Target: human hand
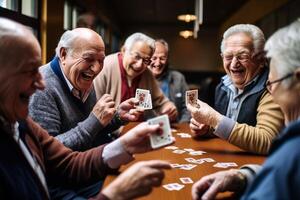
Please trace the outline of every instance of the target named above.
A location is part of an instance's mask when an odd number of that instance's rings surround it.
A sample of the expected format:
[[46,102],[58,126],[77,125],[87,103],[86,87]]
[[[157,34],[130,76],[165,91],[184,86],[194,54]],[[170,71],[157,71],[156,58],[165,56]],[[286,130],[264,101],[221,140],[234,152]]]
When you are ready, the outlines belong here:
[[196,136],[202,136],[206,135],[209,131],[209,125],[202,124],[197,122],[194,118],[191,118],[190,123],[189,125],[192,133],[193,134]]
[[92,112],[103,126],[106,126],[112,119],[116,111],[115,107],[115,103],[110,95],[106,94],[104,94],[98,101],[94,107],[93,108]]
[[120,117],[123,121],[137,121],[144,112],[144,110],[139,108],[134,107],[137,106],[139,102],[138,99],[134,98],[131,98],[121,103],[118,108],[118,111],[117,111]]
[[246,183],[246,178],[239,170],[233,169],[232,170],[222,171],[211,174],[203,177],[192,186],[192,199],[195,200],[201,199],[204,200],[208,200],[215,199],[216,195],[220,192],[230,191],[235,192],[241,192],[245,189]]
[[152,191],[152,187],[156,187],[160,186],[165,175],[163,170],[171,168],[170,164],[164,161],[156,160],[147,161],[139,162],[133,165],[120,175],[110,184],[105,188],[103,189],[102,193],[110,199],[119,200],[124,200],[133,199],[148,194]]
[[176,121],[176,120],[178,113],[176,106],[171,102],[168,102],[162,106],[164,107],[162,108],[160,113],[161,115],[166,114],[169,116],[169,119],[172,123],[172,121]]
[[153,125],[150,125],[146,122],[142,123],[130,130],[125,134],[121,137],[119,138],[121,141],[126,151],[131,154],[140,153],[146,152],[151,150],[152,148],[150,144],[150,141],[149,136],[152,134],[161,134],[163,130],[162,129],[162,125],[157,124]]
[[197,107],[195,107],[189,103],[187,104],[187,108],[191,113],[192,118],[194,118],[198,123],[208,125],[213,127],[214,129],[219,124],[222,118],[222,115],[207,104],[199,100],[197,100]]

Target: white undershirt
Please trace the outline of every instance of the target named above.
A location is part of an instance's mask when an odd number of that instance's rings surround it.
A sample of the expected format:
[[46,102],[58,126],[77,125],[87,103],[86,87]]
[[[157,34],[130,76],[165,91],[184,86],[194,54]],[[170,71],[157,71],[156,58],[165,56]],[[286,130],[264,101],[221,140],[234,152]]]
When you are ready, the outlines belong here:
[[39,164],[36,159],[32,156],[28,149],[22,140],[21,140],[19,131],[18,126],[19,128],[19,123],[15,123],[14,128],[14,138],[17,143],[21,149],[25,157],[29,163],[31,167],[32,167],[34,172],[35,172],[43,186],[49,198],[49,195],[47,186],[45,177],[40,165]]

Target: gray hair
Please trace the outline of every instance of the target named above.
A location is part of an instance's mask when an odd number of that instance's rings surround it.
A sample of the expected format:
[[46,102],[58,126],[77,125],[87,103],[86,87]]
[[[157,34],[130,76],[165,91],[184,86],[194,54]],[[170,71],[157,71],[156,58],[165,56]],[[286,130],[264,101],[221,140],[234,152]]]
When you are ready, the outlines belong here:
[[253,42],[254,52],[256,54],[258,54],[264,51],[265,39],[264,35],[261,29],[260,30],[257,26],[249,24],[239,24],[235,25],[226,30],[224,34],[223,33],[223,38],[221,44],[221,53],[224,53],[225,47],[225,42],[227,38],[235,34],[242,33],[244,33],[248,35],[252,38]]
[[[300,19],[299,19],[288,26],[287,26],[276,31],[268,40],[265,46],[265,50],[267,51],[267,56],[276,62],[274,66],[279,77],[282,77],[290,73],[293,73],[296,69],[300,68]],[[291,79],[287,79],[282,82],[286,87],[290,85],[292,81]]]
[[169,46],[167,42],[163,39],[156,39],[155,42],[158,42],[165,46],[165,47],[168,53],[169,51]]
[[145,43],[151,48],[152,52],[153,53],[155,49],[155,40],[148,36],[142,33],[135,33],[131,35],[126,39],[124,46],[125,51],[130,51],[135,43],[140,41]]
[[56,56],[60,57],[59,56],[61,48],[66,48],[70,54],[74,50],[73,47],[75,39],[81,35],[77,32],[72,30],[66,30],[61,37],[59,42],[55,50]]
[[19,70],[19,67],[21,67],[21,62],[23,62],[24,61],[20,58],[16,59],[12,59],[16,56],[16,49],[14,48],[18,48],[18,45],[15,45],[16,39],[20,37],[24,36],[27,29],[26,27],[18,23],[8,19],[0,17],[0,60],[1,72],[2,74],[2,70],[7,70],[8,68],[11,72]]

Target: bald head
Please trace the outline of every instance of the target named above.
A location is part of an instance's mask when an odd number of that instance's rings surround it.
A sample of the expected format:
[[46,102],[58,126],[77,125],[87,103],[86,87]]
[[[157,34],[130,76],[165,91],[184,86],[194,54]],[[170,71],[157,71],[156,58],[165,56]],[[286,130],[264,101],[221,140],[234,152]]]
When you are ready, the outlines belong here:
[[28,105],[30,97],[37,89],[43,89],[44,86],[41,75],[38,70],[38,69],[41,64],[41,51],[38,42],[30,30],[24,26],[13,21],[2,18],[0,18],[0,93],[0,115],[7,119],[7,121],[13,123],[18,120],[25,119],[28,114]]
[[5,71],[5,73],[0,73],[2,75],[20,70],[20,67],[26,58],[30,52],[28,51],[33,51],[40,56],[40,47],[35,37],[30,30],[26,27],[20,24],[5,18],[0,18],[0,61],[1,65],[0,66],[0,72]]
[[105,56],[105,50],[104,43],[100,35],[99,35],[94,31],[90,29],[86,28],[77,28],[70,31],[66,31],[62,36],[60,40],[56,49],[56,54],[59,59],[60,65],[66,77],[70,81],[74,88],[82,92],[83,93],[91,88],[94,78],[99,74],[103,67],[103,63]]
[[87,28],[75,28],[77,29],[70,30],[65,32],[61,37],[56,49],[56,54],[59,58],[60,51],[62,47],[63,48],[67,49],[69,53],[73,52],[72,53],[76,50],[82,50],[83,47],[87,45],[91,46],[91,48],[101,49],[105,49],[103,40],[99,34],[92,30]]

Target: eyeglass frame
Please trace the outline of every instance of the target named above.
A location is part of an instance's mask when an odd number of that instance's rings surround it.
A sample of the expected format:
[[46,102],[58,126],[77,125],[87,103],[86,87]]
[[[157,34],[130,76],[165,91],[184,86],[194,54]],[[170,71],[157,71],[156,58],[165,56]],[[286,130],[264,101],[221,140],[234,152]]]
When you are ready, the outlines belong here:
[[267,80],[265,84],[266,89],[271,93],[272,88],[271,87],[274,83],[278,83],[283,81],[284,80],[289,78],[293,76],[294,73],[289,73],[284,76],[276,80],[272,81]]
[[143,64],[148,66],[149,64],[150,66],[151,61],[151,57],[147,58],[142,57],[138,52],[128,52],[128,53],[131,57],[132,58],[137,62],[137,61],[142,60],[142,62]]
[[[230,60],[225,58],[226,56],[222,53],[220,54],[223,59],[227,62],[232,62],[233,58],[235,57],[239,62],[244,63],[252,59],[255,55],[253,52],[247,53],[249,52],[240,52],[236,54],[230,54],[233,56]],[[249,54],[249,58],[245,58],[245,60],[243,60],[240,58],[239,57],[244,54],[247,54],[247,57]]]

